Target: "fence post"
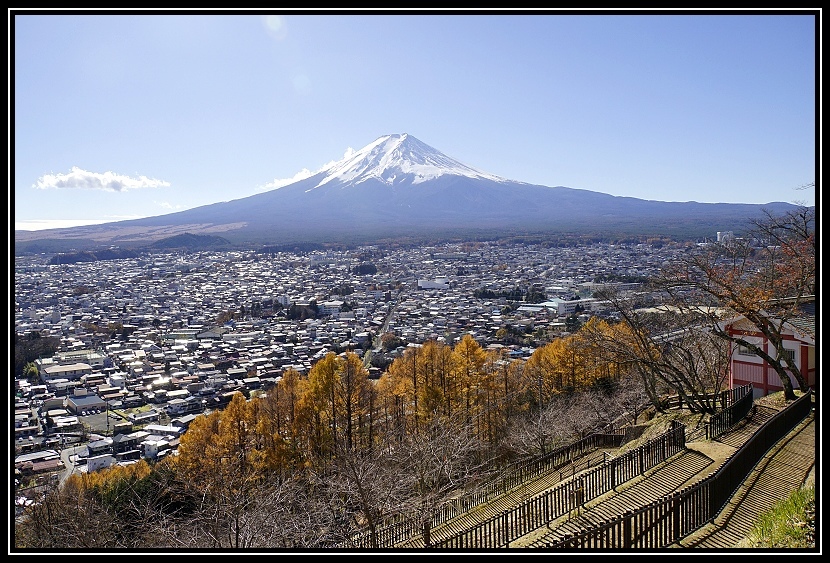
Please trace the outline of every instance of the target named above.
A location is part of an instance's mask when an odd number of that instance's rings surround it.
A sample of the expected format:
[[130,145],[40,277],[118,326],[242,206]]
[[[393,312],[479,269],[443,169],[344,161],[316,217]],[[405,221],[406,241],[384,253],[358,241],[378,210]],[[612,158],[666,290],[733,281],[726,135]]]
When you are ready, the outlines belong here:
[[[681,498],[680,493],[676,492],[672,497],[671,505],[672,519],[672,536],[673,543],[677,543],[681,536],[681,523],[680,512]],[[691,499],[691,495],[687,498]]]
[[571,541],[572,534],[565,534],[560,542],[560,547],[566,547],[564,546],[572,547],[574,547],[570,545],[570,539]]
[[638,462],[639,466],[639,473],[641,476],[644,472],[644,450],[643,446],[640,446],[637,451]]

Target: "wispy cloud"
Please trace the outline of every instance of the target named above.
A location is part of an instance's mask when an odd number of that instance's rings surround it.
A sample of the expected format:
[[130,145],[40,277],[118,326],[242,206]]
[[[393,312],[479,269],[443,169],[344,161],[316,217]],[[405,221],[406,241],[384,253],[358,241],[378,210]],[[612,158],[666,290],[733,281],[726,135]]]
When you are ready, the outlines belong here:
[[136,215],[134,216],[114,216],[104,219],[65,219],[43,220],[24,220],[15,222],[15,230],[21,230],[34,231],[50,229],[66,228],[91,225],[141,218],[141,216]]
[[259,190],[264,191],[283,187],[307,178],[313,175],[326,170],[336,164],[353,156],[356,152],[353,148],[349,147],[345,152],[344,157],[339,161],[331,161],[319,168],[316,172],[312,172],[305,168],[296,174],[292,178],[284,179],[276,179],[264,185],[258,187]]
[[291,178],[285,179],[275,179],[258,188],[259,189],[264,191],[279,188],[285,186],[312,176],[314,173],[304,168]]
[[145,176],[132,177],[115,173],[110,171],[102,173],[90,172],[77,167],[73,167],[68,174],[48,174],[40,177],[32,187],[39,189],[88,189],[115,192],[121,192],[133,189],[166,187],[171,185],[165,181],[149,178]]
[[165,209],[172,210],[182,209],[183,207],[184,206],[178,204],[174,205],[168,202],[164,201],[154,201],[154,204],[160,207]]

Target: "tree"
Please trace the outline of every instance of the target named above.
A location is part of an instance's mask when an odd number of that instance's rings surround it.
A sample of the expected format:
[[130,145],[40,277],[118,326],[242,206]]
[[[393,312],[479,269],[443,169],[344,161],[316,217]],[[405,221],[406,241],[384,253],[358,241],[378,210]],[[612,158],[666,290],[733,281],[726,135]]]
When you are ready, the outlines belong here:
[[296,468],[302,466],[304,448],[307,444],[301,443],[299,429],[297,423],[299,398],[304,394],[305,379],[301,379],[299,372],[293,368],[288,368],[283,372],[283,376],[272,389],[261,400],[257,430],[262,437],[265,455],[268,459],[267,463],[285,480]]
[[476,399],[478,395],[479,377],[486,358],[486,353],[471,335],[467,332],[454,347],[452,355],[454,366],[455,379],[460,388],[464,404],[463,406],[467,421],[470,422],[475,413]]
[[39,370],[37,366],[34,362],[27,362],[24,367],[22,375],[25,379],[31,383],[36,383],[39,379]]
[[535,350],[527,361],[525,367],[525,372],[530,379],[536,383],[533,387],[535,399],[535,404],[538,408],[547,403],[550,398],[563,389],[563,375],[558,360],[559,351],[564,345],[563,340],[557,339]]
[[[744,346],[765,360],[778,375],[787,400],[795,400],[795,394],[788,373],[796,380],[802,391],[807,389],[807,383],[795,360],[790,358],[784,347],[784,329],[791,321],[799,316],[801,305],[815,297],[816,265],[815,208],[801,207],[777,217],[767,212],[763,219],[755,221],[749,237],[726,244],[711,245],[699,252],[685,257],[666,268],[654,282],[656,287],[667,294],[672,305],[688,309],[692,305],[718,306],[705,312],[711,333],[735,345]],[[724,318],[744,318],[773,345],[775,356],[739,335],[729,334]]]
[[373,275],[377,273],[377,266],[370,262],[366,263],[362,263],[354,267],[352,271],[355,275]]
[[383,426],[383,433],[388,444],[398,444],[402,443],[407,432],[414,428],[410,398],[413,392],[412,377],[406,373],[406,366],[410,364],[402,358],[396,358],[378,381],[376,387],[378,394],[378,406]]
[[661,396],[664,391],[673,391],[694,411],[713,413],[718,410],[717,395],[725,384],[729,356],[728,349],[719,337],[711,332],[699,306],[682,308],[669,306],[658,310],[643,310],[632,298],[623,296],[613,288],[605,288],[600,293],[622,317],[622,322],[612,326],[605,323],[588,323],[580,331],[581,336],[593,342],[593,352],[625,369],[631,369],[640,376],[644,388],[656,408],[662,408]]
[[298,406],[299,415],[298,423],[303,429],[302,434],[309,447],[307,454],[313,459],[329,459],[333,456],[338,436],[336,412],[335,382],[337,375],[337,355],[330,351],[326,356],[316,362],[309,372],[307,379],[306,391],[300,399]]
[[22,374],[24,366],[28,363],[40,358],[44,358],[51,357],[58,349],[60,345],[60,339],[54,336],[44,337],[37,331],[32,331],[23,337],[15,333],[14,338],[15,352],[15,374]]
[[530,378],[536,380],[537,385],[538,403],[543,406],[554,395],[560,393],[568,393],[592,385],[597,373],[603,373],[596,365],[597,357],[589,342],[578,333],[564,338],[558,338],[543,346],[536,349],[528,360],[525,367]]
[[[353,450],[360,445],[358,433],[364,429],[364,423],[366,423],[367,435],[370,435],[371,421],[370,394],[372,390],[368,378],[368,373],[360,357],[352,352],[348,352],[343,356],[338,356],[335,386],[336,408],[335,416],[340,416],[344,420],[339,426],[344,428],[344,435],[343,444],[347,450]],[[363,445],[369,446],[369,442],[362,442]]]
[[419,422],[427,422],[442,414],[448,414],[453,411],[455,405],[453,405],[454,397],[452,349],[445,344],[430,339],[422,345],[418,352],[415,364],[418,383],[416,400],[418,407],[417,415]]
[[641,413],[649,403],[649,396],[643,384],[642,380],[632,375],[626,375],[622,379],[617,387],[614,398],[615,403],[619,405],[624,414],[631,414],[631,423],[636,425]]
[[573,438],[581,438],[596,431],[604,430],[613,426],[616,419],[624,413],[616,397],[617,392],[599,387],[593,387],[585,390],[572,396],[564,411],[573,433]]
[[525,458],[543,456],[552,450],[566,442],[570,435],[567,429],[559,423],[559,418],[567,401],[562,395],[554,398],[543,407],[534,409],[527,413],[511,418],[507,434],[502,444],[513,454]]
[[403,340],[392,332],[385,332],[381,337],[381,345],[384,350],[389,351],[396,349],[397,347],[405,345],[405,341]]
[[578,317],[576,313],[567,316],[565,320],[565,327],[567,332],[573,333],[577,331],[581,326],[581,322]]
[[187,543],[187,534],[181,524],[189,519],[193,508],[198,501],[184,492],[183,485],[164,461],[151,466],[144,460],[128,466],[116,466],[96,472],[72,475],[62,486],[49,485],[40,501],[29,506],[15,522],[15,547],[22,549],[78,550],[143,549],[159,546],[197,547]]
[[249,505],[255,501],[256,494],[271,472],[265,453],[265,444],[259,438],[257,420],[261,418],[259,398],[248,402],[242,393],[236,393],[224,409],[195,419],[180,441],[177,465],[188,483],[202,495],[202,511],[209,515],[210,535],[213,547],[228,547],[236,549],[246,547]]
[[532,303],[540,303],[545,301],[547,297],[543,290],[536,288],[530,288],[526,294],[524,298],[525,302]]
[[391,452],[387,450],[353,450],[338,455],[332,473],[325,478],[334,496],[345,499],[346,506],[358,507],[354,521],[357,528],[364,528],[368,531],[372,548],[379,548],[378,529],[383,521],[401,513],[406,500],[412,495],[412,486],[408,479],[402,478],[402,472]]
[[489,465],[481,443],[475,438],[473,430],[460,416],[436,418],[422,428],[420,432],[408,434],[403,446],[394,450],[401,479],[411,486],[412,497],[408,504],[422,530],[425,545],[431,546],[430,534],[433,520],[444,506],[456,495],[475,486],[486,476],[486,469]]
[[114,519],[88,491],[80,487],[80,479],[68,482],[65,486],[47,491],[42,497],[24,509],[23,514],[15,519],[14,538],[15,547],[22,549],[49,549],[75,547],[94,549],[112,547],[112,535],[96,533],[98,526],[106,526],[111,530],[115,528]]

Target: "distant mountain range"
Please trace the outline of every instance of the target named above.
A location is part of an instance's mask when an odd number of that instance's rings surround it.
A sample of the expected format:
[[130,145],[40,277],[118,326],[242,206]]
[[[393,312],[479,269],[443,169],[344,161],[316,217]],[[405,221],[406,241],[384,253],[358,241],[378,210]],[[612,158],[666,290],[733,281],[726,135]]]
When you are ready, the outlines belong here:
[[16,250],[36,250],[48,243],[52,250],[61,245],[82,248],[96,245],[145,246],[159,240],[182,234],[217,235],[236,245],[261,245],[312,242],[348,242],[363,243],[403,237],[422,239],[490,237],[521,234],[594,234],[600,236],[665,236],[684,239],[714,238],[718,230],[740,232],[751,218],[762,218],[762,208],[778,215],[796,207],[787,203],[751,204],[666,202],[614,196],[589,190],[535,185],[487,174],[463,164],[405,133],[382,136],[356,153],[303,180],[261,194],[154,217],[71,228],[15,232]]

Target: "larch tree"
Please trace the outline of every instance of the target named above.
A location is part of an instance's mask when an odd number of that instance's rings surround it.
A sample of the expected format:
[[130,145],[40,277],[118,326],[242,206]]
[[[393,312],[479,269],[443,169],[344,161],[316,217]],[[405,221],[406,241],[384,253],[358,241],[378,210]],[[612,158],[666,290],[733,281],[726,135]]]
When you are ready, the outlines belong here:
[[295,468],[302,464],[303,445],[299,443],[298,429],[296,425],[298,402],[303,393],[304,382],[295,368],[287,368],[282,377],[260,401],[259,410],[260,415],[257,421],[257,432],[260,434],[265,452],[265,463],[279,473],[281,478],[287,478]]
[[212,478],[216,480],[212,488],[213,498],[213,514],[209,518],[214,532],[213,537],[216,546],[236,548],[245,547],[244,543],[247,507],[256,495],[257,485],[263,481],[262,476],[256,473],[252,460],[256,458],[254,451],[256,425],[251,408],[242,392],[234,394],[227,406],[221,411],[215,433],[212,437],[210,451],[204,465],[211,468]]
[[202,493],[207,495],[212,494],[221,484],[218,468],[214,463],[208,463],[204,461],[216,459],[220,454],[214,438],[219,432],[219,424],[221,411],[214,411],[209,414],[197,417],[190,423],[187,431],[180,438],[176,463],[178,469],[186,482],[190,483]]
[[454,372],[459,385],[462,390],[463,409],[467,421],[472,421],[476,414],[475,409],[478,399],[481,371],[486,359],[486,353],[471,335],[467,332],[453,349]]
[[416,376],[418,383],[418,398],[417,402],[419,410],[418,414],[420,422],[426,423],[436,416],[450,412],[452,408],[451,403],[450,386],[452,379],[452,351],[450,347],[434,340],[428,340],[422,346],[418,354],[416,365]]
[[412,405],[413,386],[412,361],[405,356],[396,358],[381,377],[377,384],[379,403],[378,407],[383,421],[383,431],[386,438],[390,443],[398,443],[402,441],[407,433],[416,430]]
[[338,438],[336,395],[336,384],[338,367],[336,354],[329,352],[326,356],[316,362],[309,372],[307,380],[306,390],[299,402],[300,422],[305,428],[303,433],[311,447],[310,455],[319,460],[328,459],[333,456]]
[[[365,419],[371,414],[370,402],[371,384],[368,379],[368,372],[359,356],[352,352],[347,352],[343,357],[337,356],[336,361],[337,368],[335,374],[335,415],[343,420],[339,426],[343,428],[344,435],[343,444],[347,450],[352,450],[361,445],[369,445],[367,441],[372,418]],[[359,437],[356,432],[363,430],[363,422],[367,423],[365,436]]]

